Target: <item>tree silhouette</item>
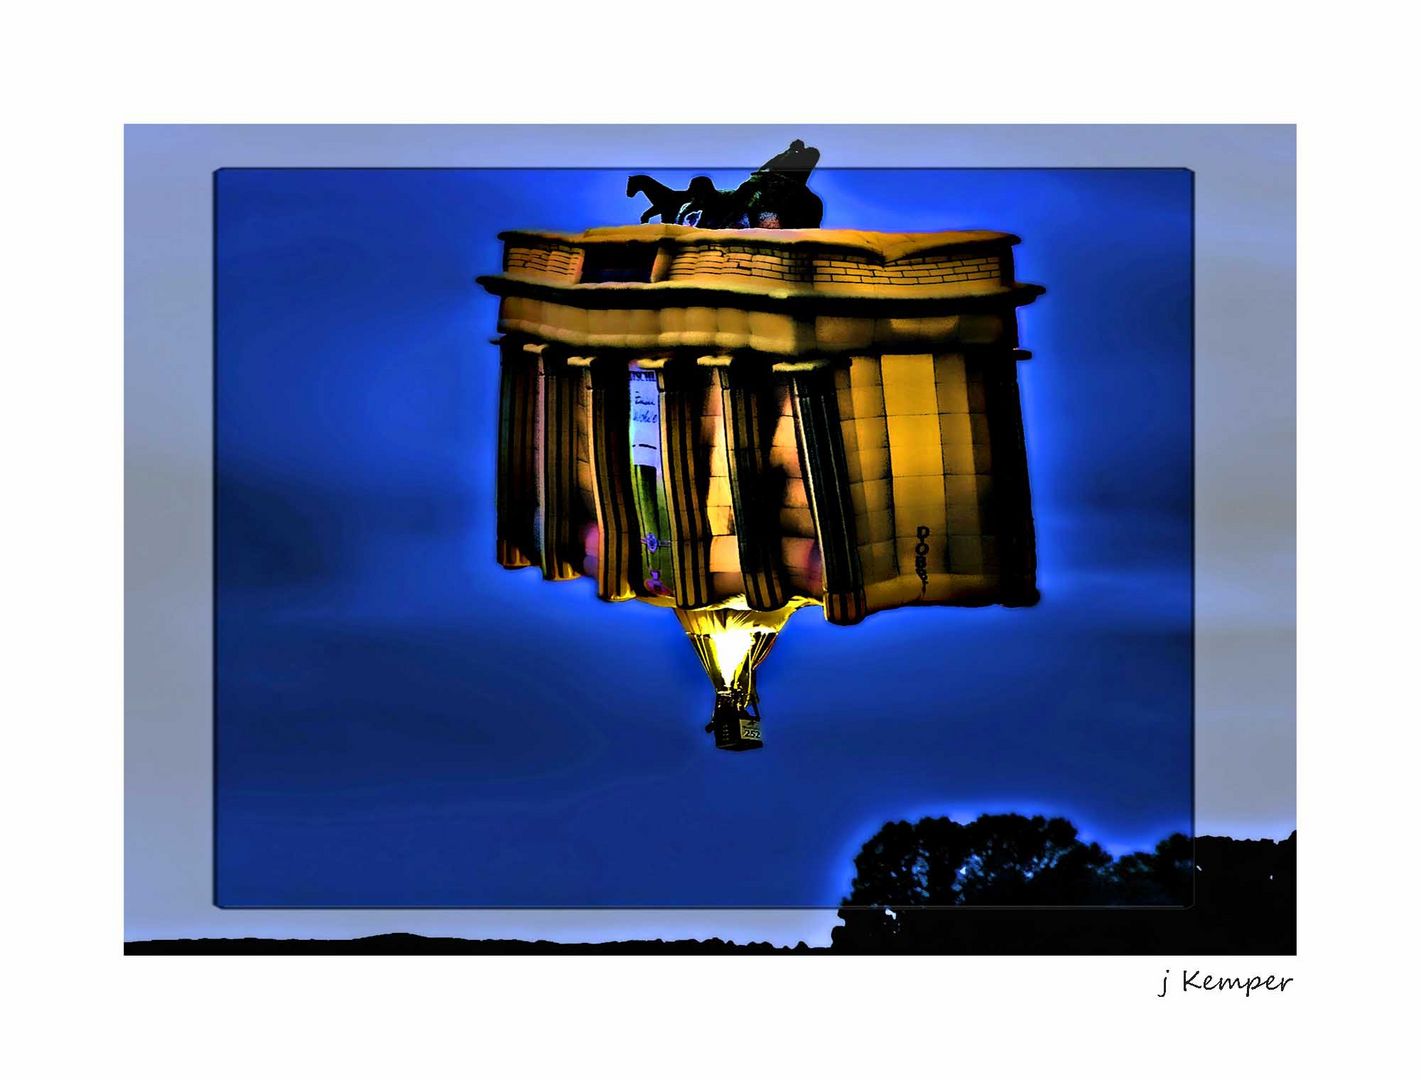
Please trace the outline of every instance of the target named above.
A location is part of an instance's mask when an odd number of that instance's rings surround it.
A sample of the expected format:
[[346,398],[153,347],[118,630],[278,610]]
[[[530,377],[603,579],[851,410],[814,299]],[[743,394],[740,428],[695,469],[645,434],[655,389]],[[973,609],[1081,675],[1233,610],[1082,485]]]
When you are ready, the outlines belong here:
[[1166,905],[1187,903],[1191,895],[1194,864],[1193,842],[1184,834],[1176,833],[1159,842],[1152,853],[1139,852],[1119,857],[1110,868],[1112,903],[1134,905]]
[[1075,826],[1065,819],[1006,815],[984,815],[967,826],[968,856],[958,873],[957,890],[960,904],[1024,905],[1079,904],[1107,902],[1107,880],[1102,873],[1111,863],[1110,856],[1095,843],[1082,843]]
[[834,931],[834,947],[841,950],[970,953],[1126,953],[1130,952],[1285,953],[1295,951],[1296,833],[1281,843],[1174,834],[1160,841],[1152,852],[1138,852],[1113,859],[1096,844],[1082,841],[1074,824],[1063,818],[998,813],[963,824],[944,817],[888,823],[857,853],[851,890],[839,912],[844,924]]
[[1064,818],[1001,814],[982,816],[967,825],[945,818],[926,818],[914,823],[898,822],[885,825],[855,858],[856,876],[846,903],[902,906],[976,904],[1076,904],[1109,901],[1111,857],[1096,844],[1081,842],[1076,827]]

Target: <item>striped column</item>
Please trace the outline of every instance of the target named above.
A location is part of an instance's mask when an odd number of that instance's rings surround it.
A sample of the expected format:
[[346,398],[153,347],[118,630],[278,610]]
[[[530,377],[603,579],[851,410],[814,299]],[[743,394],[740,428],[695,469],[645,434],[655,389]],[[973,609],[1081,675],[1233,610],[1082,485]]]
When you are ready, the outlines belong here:
[[505,568],[514,569],[530,566],[539,559],[536,523],[538,517],[536,470],[539,425],[538,362],[536,355],[525,351],[521,342],[505,340],[500,345],[501,356],[498,455],[496,481],[496,534],[498,562]]
[[823,563],[823,602],[827,620],[836,624],[850,625],[861,621],[867,615],[855,520],[834,371],[827,366],[792,374],[794,412],[801,457],[801,466]]
[[752,610],[769,611],[783,606],[788,600],[781,569],[782,543],[778,518],[784,490],[774,490],[768,464],[768,451],[776,416],[771,402],[768,364],[743,358],[716,369],[721,392],[723,424],[740,567],[747,603]]
[[567,364],[566,357],[545,346],[538,357],[538,379],[541,404],[537,467],[539,516],[538,525],[540,563],[544,579],[568,580],[581,576],[583,555],[578,526],[580,517],[576,476],[575,415],[581,372]]
[[641,556],[637,517],[631,481],[629,377],[627,361],[614,358],[594,360],[587,372],[591,387],[590,450],[598,532],[598,596],[608,600],[627,600],[636,596],[636,582],[641,580]]
[[713,602],[710,565],[712,530],[705,510],[710,467],[698,439],[710,373],[697,365],[693,355],[674,356],[658,372],[662,473],[671,528],[674,568],[673,592],[678,607],[701,608]]

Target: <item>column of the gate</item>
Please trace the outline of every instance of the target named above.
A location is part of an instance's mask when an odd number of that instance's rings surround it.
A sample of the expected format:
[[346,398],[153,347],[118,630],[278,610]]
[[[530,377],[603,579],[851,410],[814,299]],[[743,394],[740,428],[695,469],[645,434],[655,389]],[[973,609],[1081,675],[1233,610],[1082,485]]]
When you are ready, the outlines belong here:
[[694,354],[672,356],[658,369],[662,474],[671,528],[674,567],[673,594],[678,607],[701,608],[713,602],[710,560],[712,532],[705,508],[710,469],[700,435],[705,401],[710,378],[709,370],[698,365]]
[[823,602],[827,620],[847,626],[859,622],[867,615],[855,509],[844,442],[845,424],[839,408],[835,371],[828,363],[805,365],[791,374],[794,408],[803,475],[823,565]]
[[631,476],[629,367],[627,359],[616,356],[594,358],[587,369],[591,398],[590,423],[590,454],[598,536],[597,565],[597,592],[606,600],[628,600],[638,594],[637,583],[642,581],[641,543]]
[[537,354],[526,350],[522,341],[505,339],[500,345],[500,383],[498,449],[496,485],[496,533],[498,562],[505,568],[514,569],[526,567],[539,560],[539,545],[536,525],[538,516],[536,472],[540,401]]
[[782,541],[778,515],[783,497],[783,482],[776,490],[768,459],[776,415],[768,361],[753,357],[742,357],[716,368],[721,394],[723,425],[741,574],[748,608],[765,611],[781,608],[789,599],[782,572]]
[[549,346],[542,346],[538,359],[538,375],[541,403],[536,472],[539,510],[538,525],[540,565],[546,580],[567,580],[581,576],[583,550],[579,526],[582,518],[576,475],[576,424],[575,415],[582,371],[568,365],[566,354]]

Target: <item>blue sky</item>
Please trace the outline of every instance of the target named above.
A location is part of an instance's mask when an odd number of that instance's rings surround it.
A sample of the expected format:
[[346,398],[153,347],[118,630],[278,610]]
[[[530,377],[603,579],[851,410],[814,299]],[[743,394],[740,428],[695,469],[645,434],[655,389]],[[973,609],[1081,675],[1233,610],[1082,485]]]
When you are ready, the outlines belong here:
[[[472,170],[229,170],[218,174],[218,902],[231,905],[834,905],[847,889],[853,852],[887,819],[1010,809],[1060,813],[1115,851],[1145,846],[1190,822],[1190,174],[1181,170],[818,170],[811,183],[826,201],[825,226],[882,229],[996,228],[1018,234],[1017,276],[1049,290],[1021,315],[1022,344],[1036,355],[1020,371],[1039,548],[1041,604],[1032,609],[934,609],[886,613],[852,629],[828,626],[813,609],[795,615],[760,674],[767,748],[753,755],[716,753],[702,729],[710,696],[696,660],[669,612],[596,602],[589,583],[547,584],[534,571],[504,572],[492,560],[496,352],[490,345],[496,305],[471,279],[499,267],[498,230],[513,227],[576,229],[636,220],[642,205],[624,198],[625,172]],[[692,172],[661,173],[678,187]]]

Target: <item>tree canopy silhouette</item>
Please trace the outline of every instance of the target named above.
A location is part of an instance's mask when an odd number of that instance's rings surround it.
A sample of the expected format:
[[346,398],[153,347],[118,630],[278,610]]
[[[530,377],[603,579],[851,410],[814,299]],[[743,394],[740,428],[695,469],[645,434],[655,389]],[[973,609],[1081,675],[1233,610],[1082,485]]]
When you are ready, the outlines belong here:
[[1096,844],[1081,842],[1075,826],[1063,818],[1001,814],[981,816],[967,825],[945,818],[925,818],[915,823],[901,822],[886,824],[855,858],[856,875],[847,904],[934,906],[966,904],[1075,904],[1108,902],[1110,856]]
[[1058,817],[993,814],[965,823],[937,817],[887,823],[855,856],[855,879],[839,913],[845,924],[834,931],[834,948],[844,950],[972,953],[1295,952],[1296,833],[1281,843],[1171,834],[1150,850],[1113,858],[1095,843],[1083,841],[1071,821]]

